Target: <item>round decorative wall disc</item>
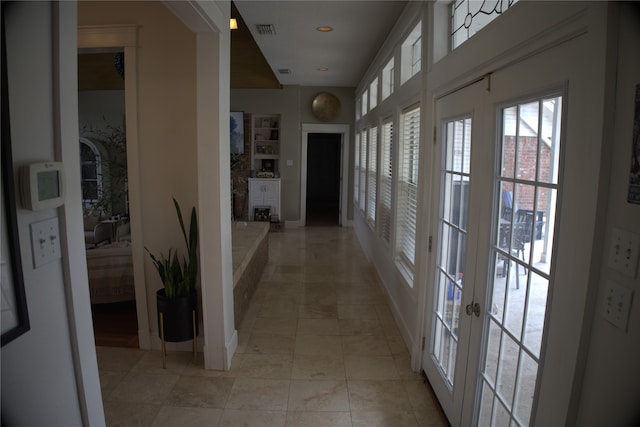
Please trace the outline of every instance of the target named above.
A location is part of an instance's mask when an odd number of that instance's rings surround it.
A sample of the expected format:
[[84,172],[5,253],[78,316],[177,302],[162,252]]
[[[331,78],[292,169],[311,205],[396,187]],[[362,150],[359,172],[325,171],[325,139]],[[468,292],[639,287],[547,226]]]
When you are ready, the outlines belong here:
[[340,102],[338,98],[330,93],[324,92],[319,94],[313,99],[312,106],[312,113],[318,120],[326,122],[334,119],[338,115],[340,108]]

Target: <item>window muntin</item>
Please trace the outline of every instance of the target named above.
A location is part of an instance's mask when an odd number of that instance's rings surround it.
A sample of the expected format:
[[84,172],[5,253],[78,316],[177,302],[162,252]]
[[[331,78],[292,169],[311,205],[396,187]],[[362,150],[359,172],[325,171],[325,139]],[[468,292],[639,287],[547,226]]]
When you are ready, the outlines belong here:
[[400,143],[400,152],[396,210],[397,226],[397,249],[398,259],[401,265],[412,274],[415,261],[415,251],[417,220],[417,197],[419,150],[420,128],[420,107],[416,106],[402,113],[401,118],[401,125],[402,133]]
[[469,0],[457,0],[451,3],[451,10],[450,14],[451,20],[451,49],[454,50],[504,12],[519,0],[495,0],[491,1]]
[[422,25],[420,20],[405,40],[402,45],[401,50],[401,83],[403,84],[421,70],[421,60],[422,46],[421,42],[422,36],[421,29],[422,31]]
[[367,221],[375,230],[376,214],[377,188],[377,159],[378,137],[378,126],[371,126],[369,133],[369,150],[367,180]]
[[382,71],[382,86],[381,90],[382,100],[383,100],[390,96],[394,91],[394,65],[395,58],[392,57],[389,61],[384,67]]

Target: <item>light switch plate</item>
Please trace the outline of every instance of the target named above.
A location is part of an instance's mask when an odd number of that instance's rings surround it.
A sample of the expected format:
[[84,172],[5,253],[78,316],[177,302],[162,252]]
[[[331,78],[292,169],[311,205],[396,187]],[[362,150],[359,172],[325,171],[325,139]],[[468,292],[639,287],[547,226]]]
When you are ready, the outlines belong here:
[[622,330],[626,331],[633,295],[633,290],[610,281],[608,281],[604,297],[604,318],[612,324]]
[[58,219],[56,217],[30,224],[31,233],[32,251],[34,268],[36,269],[56,259],[61,259],[61,251],[58,224]]
[[631,278],[635,278],[638,264],[638,255],[640,251],[640,235],[617,228],[614,228],[612,231],[608,266],[613,269]]

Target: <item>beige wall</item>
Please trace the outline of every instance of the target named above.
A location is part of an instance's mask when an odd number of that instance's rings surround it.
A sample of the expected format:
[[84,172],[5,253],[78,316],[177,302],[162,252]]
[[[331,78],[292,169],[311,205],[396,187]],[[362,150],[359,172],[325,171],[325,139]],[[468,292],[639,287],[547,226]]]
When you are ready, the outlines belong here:
[[[138,26],[137,71],[138,105],[138,144],[140,161],[138,165],[129,165],[130,171],[137,169],[140,175],[143,245],[154,253],[167,252],[168,248],[175,247],[183,251],[184,247],[171,197],[176,197],[184,212],[197,204],[196,105],[196,54],[195,35],[184,26],[164,5],[158,2],[80,2],[78,6],[78,26],[120,24],[134,24]],[[159,277],[149,259],[145,257],[144,265],[149,313],[149,321],[152,337],[156,336],[157,326],[155,318],[155,291],[161,287]]]
[[[353,88],[331,87],[312,87],[286,86],[282,89],[231,89],[231,111],[242,111],[246,114],[269,114],[274,113],[281,114],[281,158],[280,163],[281,185],[281,204],[282,214],[285,221],[300,221],[300,173],[301,143],[302,134],[301,129],[302,124],[317,123],[324,123],[317,120],[311,113],[311,103],[316,94],[323,92],[330,92],[340,99],[341,109],[337,118],[326,124],[348,124],[351,128],[350,141],[353,141],[354,103]],[[348,218],[352,218],[352,197],[350,194],[348,204]],[[293,166],[286,166],[287,160],[293,160]],[[350,160],[353,155],[353,147],[350,147]],[[353,182],[350,176],[349,183]]]

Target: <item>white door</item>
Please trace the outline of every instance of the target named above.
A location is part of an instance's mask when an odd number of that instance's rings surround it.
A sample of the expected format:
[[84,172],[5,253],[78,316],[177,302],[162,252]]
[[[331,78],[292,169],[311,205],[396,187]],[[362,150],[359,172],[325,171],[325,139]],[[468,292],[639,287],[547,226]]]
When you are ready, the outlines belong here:
[[[518,93],[497,90],[487,91],[489,81],[480,81],[436,101],[436,141],[440,155],[434,157],[435,184],[439,190],[438,215],[432,227],[436,241],[433,271],[433,288],[426,327],[428,344],[423,355],[423,367],[452,425],[509,426],[529,426],[536,409],[536,395],[541,379],[541,363],[550,289],[553,282],[552,249],[555,239],[556,205],[559,198],[560,154],[563,102],[566,95],[563,82],[554,85],[520,76],[521,82]],[[515,79],[516,72],[502,71],[499,78]]]
[[477,171],[482,169],[486,161],[486,142],[483,138],[481,122],[478,115],[485,98],[482,81],[436,101],[436,139],[440,152],[434,165],[434,184],[439,190],[440,199],[437,223],[433,226],[436,238],[436,263],[434,273],[434,290],[431,308],[430,342],[425,352],[424,368],[452,426],[460,424],[466,379],[468,375],[468,360],[478,358],[478,343],[470,338],[480,336],[480,323],[471,316],[466,314],[466,307],[474,308],[473,301],[479,301],[482,288],[474,289],[476,270],[484,264],[476,257],[481,226],[489,221],[486,191],[487,183]]

